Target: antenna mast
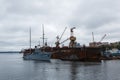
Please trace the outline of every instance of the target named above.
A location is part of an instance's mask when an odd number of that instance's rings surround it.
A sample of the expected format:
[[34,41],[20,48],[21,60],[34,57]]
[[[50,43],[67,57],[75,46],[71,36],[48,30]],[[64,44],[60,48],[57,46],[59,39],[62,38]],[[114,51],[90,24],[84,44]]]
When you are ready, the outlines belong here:
[[94,43],[94,33],[92,31],[92,35],[93,41]]
[[31,52],[31,26],[29,30],[30,34],[29,32],[30,36],[29,34],[30,38],[29,36],[30,40],[29,38],[30,41],[29,42],[30,46],[29,44],[30,48],[30,54]]
[[44,46],[44,34],[45,36],[44,31],[44,25],[42,23],[43,33],[43,48]]

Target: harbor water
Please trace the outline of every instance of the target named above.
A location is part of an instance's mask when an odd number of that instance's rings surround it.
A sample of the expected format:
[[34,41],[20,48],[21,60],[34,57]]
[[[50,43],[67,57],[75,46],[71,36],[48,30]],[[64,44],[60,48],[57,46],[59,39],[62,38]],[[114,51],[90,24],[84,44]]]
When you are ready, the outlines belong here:
[[0,80],[120,80],[120,76],[119,78],[120,72],[120,60],[109,60],[98,62],[82,62],[66,61],[51,59],[51,61],[50,62],[40,61],[27,60],[23,60],[22,55],[23,54],[15,53],[0,53]]

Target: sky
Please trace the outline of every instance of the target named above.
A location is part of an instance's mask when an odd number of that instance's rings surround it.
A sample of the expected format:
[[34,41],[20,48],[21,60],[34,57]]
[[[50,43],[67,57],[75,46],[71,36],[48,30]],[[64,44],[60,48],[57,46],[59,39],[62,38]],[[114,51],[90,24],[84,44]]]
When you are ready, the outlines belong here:
[[[42,24],[44,24],[45,33],[45,37],[47,38],[48,45],[53,46],[55,46],[56,37],[57,35],[61,36],[66,26],[67,28],[60,42],[64,41],[66,39],[70,36],[70,28],[75,27],[77,28],[75,29],[74,30],[74,36],[76,37],[76,41],[82,45],[84,44],[87,45],[91,42],[93,41],[92,38],[92,31],[94,34],[94,38],[96,42],[100,41],[100,40],[106,33],[106,37],[103,40],[103,42],[109,42],[109,43],[113,42],[120,41],[120,0],[0,0],[0,51],[6,51],[10,50],[14,51],[29,48],[29,29],[31,26],[31,33],[32,47],[39,44],[39,43],[42,44],[42,38],[41,40],[42,34]],[[68,45],[69,41],[68,41],[64,43],[64,45]]]

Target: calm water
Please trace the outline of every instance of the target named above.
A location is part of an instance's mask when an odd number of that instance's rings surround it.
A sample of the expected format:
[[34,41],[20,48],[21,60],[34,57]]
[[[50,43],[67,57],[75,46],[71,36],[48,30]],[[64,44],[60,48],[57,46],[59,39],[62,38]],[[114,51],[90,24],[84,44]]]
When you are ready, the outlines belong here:
[[85,62],[87,63],[79,62],[66,61],[56,60],[51,60],[50,62],[34,61],[26,61],[22,59],[22,54],[15,53],[13,54],[9,54],[3,53],[5,54],[0,54],[0,80],[120,80],[120,60],[103,61],[100,63],[94,62],[96,63],[90,62]]

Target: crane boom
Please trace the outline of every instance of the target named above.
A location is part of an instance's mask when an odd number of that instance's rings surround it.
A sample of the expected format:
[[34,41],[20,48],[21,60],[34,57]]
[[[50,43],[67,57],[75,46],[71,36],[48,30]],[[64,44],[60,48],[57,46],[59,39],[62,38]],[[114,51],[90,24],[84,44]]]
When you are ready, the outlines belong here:
[[60,41],[67,28],[66,26],[61,36],[60,35],[60,39],[58,35],[56,38],[57,38],[57,41],[55,43],[57,48],[58,46],[59,48],[60,42]]
[[106,37],[106,33],[101,39],[99,42],[100,42]]
[[68,37],[67,39],[61,42],[60,44],[61,44],[67,41],[68,40],[70,39]]
[[67,28],[66,26],[60,38],[59,37],[59,41],[60,41]]

